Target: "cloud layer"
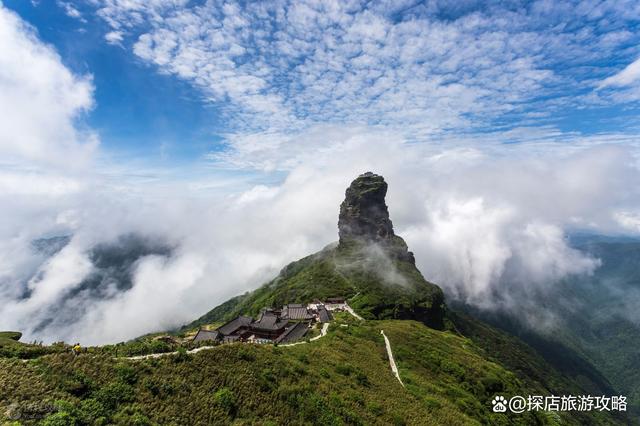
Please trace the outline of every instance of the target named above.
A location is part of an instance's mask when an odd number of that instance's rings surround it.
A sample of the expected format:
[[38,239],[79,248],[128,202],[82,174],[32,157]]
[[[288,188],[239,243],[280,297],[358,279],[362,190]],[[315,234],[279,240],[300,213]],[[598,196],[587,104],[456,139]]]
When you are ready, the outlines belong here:
[[[166,193],[162,199],[132,197],[121,199],[106,185],[100,194],[87,190],[70,201],[66,195],[56,198],[72,204],[76,219],[56,229],[74,233],[71,243],[51,259],[39,258],[27,249],[31,239],[39,236],[33,231],[20,236],[13,245],[20,248],[5,266],[3,280],[2,327],[25,330],[27,338],[80,340],[84,343],[112,342],[183,324],[232,296],[256,287],[276,274],[287,263],[310,253],[337,239],[337,210],[350,180],[363,171],[373,170],[384,175],[389,183],[388,205],[397,233],[406,238],[426,278],[443,286],[449,295],[485,308],[518,307],[526,295],[543,291],[556,280],[571,274],[589,274],[599,263],[567,247],[564,230],[576,227],[601,232],[625,232],[614,214],[620,207],[633,208],[626,182],[638,180],[638,171],[628,160],[628,150],[610,145],[574,153],[534,154],[522,146],[501,158],[490,151],[438,149],[406,144],[401,138],[392,139],[390,135],[360,131],[356,136],[333,137],[325,155],[317,155],[294,166],[282,183],[220,194],[201,199],[188,197],[178,191]],[[144,236],[159,237],[176,248],[170,256],[144,255],[133,267],[133,288],[99,300],[77,292],[70,301],[85,307],[86,313],[72,321],[36,328],[64,298],[68,298],[92,270],[89,252],[93,246],[132,232]],[[54,202],[33,218],[40,223],[60,209]],[[20,300],[18,288],[27,289],[30,298]]]
[[[54,50],[40,41],[34,30],[0,6],[0,45],[8,54],[0,59],[0,149],[6,162],[0,170],[0,203],[8,213],[0,219],[0,329],[21,329],[27,339],[80,341],[84,344],[114,342],[185,323],[234,295],[250,290],[273,276],[284,265],[337,239],[337,209],[351,180],[367,169],[384,175],[389,183],[388,205],[397,233],[407,240],[426,278],[443,286],[450,295],[485,308],[521,306],[526,297],[570,274],[589,274],[599,263],[568,248],[564,235],[571,229],[639,233],[637,142],[630,136],[599,135],[586,138],[561,133],[554,126],[527,128],[530,114],[550,115],[585,98],[555,96],[554,86],[595,89],[608,74],[585,80],[583,68],[616,50],[627,59],[636,36],[625,30],[623,24],[638,17],[635,2],[573,7],[541,2],[507,10],[497,7],[426,5],[378,3],[368,7],[357,2],[248,3],[243,6],[219,2],[93,0],[109,29],[108,42],[123,44],[156,70],[191,82],[228,113],[227,149],[209,155],[210,162],[230,172],[217,177],[209,170],[199,178],[179,179],[163,172],[109,163],[79,119],[93,105],[91,79],[70,73]],[[167,242],[172,253],[143,255],[131,268],[133,287],[117,291],[106,282],[101,299],[79,289],[82,281],[97,269],[90,256],[92,248],[131,233]],[[74,235],[62,250],[48,258],[32,250],[32,240],[45,236]],[[506,130],[498,124],[505,114],[515,116],[520,126]],[[497,129],[469,137],[468,129],[497,124]],[[66,317],[67,302],[83,307],[77,316]],[[563,23],[574,18],[584,23],[582,28],[569,28]],[[513,140],[536,140],[528,144],[501,144]],[[610,95],[604,86],[594,102]]]

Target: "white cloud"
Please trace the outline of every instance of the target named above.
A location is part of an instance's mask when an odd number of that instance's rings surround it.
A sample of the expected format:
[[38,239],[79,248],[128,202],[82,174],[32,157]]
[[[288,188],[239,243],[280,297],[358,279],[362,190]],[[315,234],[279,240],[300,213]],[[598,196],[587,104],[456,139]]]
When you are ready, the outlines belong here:
[[640,233],[640,211],[615,211],[613,213],[613,217],[616,222],[620,224],[623,229],[629,232],[634,233]]
[[82,16],[81,12],[76,8],[69,2],[62,1],[58,0],[57,2],[58,6],[62,8],[65,12],[66,15],[72,18],[77,19],[83,22],[85,22],[84,18]]
[[[598,14],[592,15],[583,10],[538,4],[515,11],[497,7],[456,9],[445,3],[394,9],[389,5],[358,2],[289,2],[284,1],[240,4],[223,1],[210,1],[201,5],[164,1],[150,3],[99,1],[99,12],[115,30],[125,27],[140,34],[132,50],[141,58],[157,66],[161,72],[175,75],[201,88],[211,100],[222,104],[233,133],[267,133],[281,136],[293,129],[300,130],[319,123],[379,124],[396,127],[409,136],[423,136],[487,125],[505,113],[526,115],[530,106],[526,102],[546,96],[558,98],[544,104],[547,113],[566,106],[570,99],[554,91],[560,84],[566,91],[588,87],[580,82],[585,62],[604,58],[616,47],[630,42],[631,33],[600,28],[602,35],[594,30],[608,21],[632,20],[634,8],[601,7]],[[562,23],[581,19],[585,26],[579,31],[566,30]],[[457,20],[438,19],[449,13],[458,13]]]
[[3,53],[0,57],[0,136],[0,155],[3,163],[55,164],[66,169],[78,168],[86,164],[97,143],[95,136],[88,133],[79,132],[75,124],[76,120],[93,105],[91,77],[75,75],[64,66],[54,49],[38,40],[35,31],[16,15],[0,5],[0,49]]
[[[262,284],[287,263],[308,254],[337,239],[337,211],[349,181],[367,169],[383,174],[389,183],[388,203],[397,233],[406,239],[425,277],[445,287],[449,293],[477,305],[518,307],[527,294],[543,291],[556,280],[571,274],[589,273],[598,263],[568,248],[563,234],[580,218],[598,233],[625,230],[610,214],[614,207],[637,211],[637,189],[629,190],[628,182],[638,181],[638,169],[628,162],[629,149],[608,145],[566,151],[561,144],[538,151],[528,145],[505,148],[450,148],[407,143],[401,136],[365,128],[333,129],[297,135],[309,144],[297,146],[283,181],[278,179],[271,184],[240,185],[240,189],[227,189],[196,198],[201,188],[191,188],[191,182],[130,181],[125,193],[104,182],[87,191],[45,205],[40,212],[28,204],[16,204],[15,212],[30,212],[15,218],[11,229],[26,229],[24,223],[38,223],[38,228],[4,241],[0,248],[21,254],[5,258],[0,286],[2,328],[21,328],[29,338],[80,340],[89,343],[121,340],[185,323],[232,296]],[[160,237],[176,247],[171,256],[144,256],[134,268],[134,288],[106,300],[95,300],[81,292],[72,298],[73,306],[81,306],[87,311],[73,322],[53,322],[39,331],[33,328],[49,317],[56,303],[79,286],[80,275],[73,280],[70,271],[85,272],[86,252],[97,243],[111,241],[129,232]],[[38,235],[59,233],[72,227],[75,236],[69,249],[42,266],[28,249],[29,240]],[[39,271],[43,279],[37,286],[48,285],[47,297],[34,295],[39,302],[17,301],[17,296],[6,288]]]
[[628,86],[633,84],[637,82],[640,77],[640,59],[635,60],[635,61],[628,65],[621,71],[605,79],[600,83],[598,87],[602,88],[614,86]]
[[124,37],[124,36],[123,32],[119,31],[109,31],[105,36],[105,40],[110,44],[114,44],[118,45],[119,44],[123,41]]

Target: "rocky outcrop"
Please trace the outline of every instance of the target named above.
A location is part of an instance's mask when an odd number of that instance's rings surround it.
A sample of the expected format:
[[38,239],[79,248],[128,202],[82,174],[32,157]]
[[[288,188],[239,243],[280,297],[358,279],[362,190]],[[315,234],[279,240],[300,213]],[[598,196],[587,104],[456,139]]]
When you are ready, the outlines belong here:
[[386,249],[388,253],[394,257],[414,262],[413,253],[409,252],[403,239],[395,235],[393,227],[385,200],[388,186],[383,177],[371,172],[366,172],[357,177],[346,190],[345,198],[341,205],[338,223],[339,235],[339,241],[341,245],[347,244],[354,241],[361,242],[368,244],[374,243]]
[[387,189],[387,184],[382,176],[367,172],[355,179],[347,189],[345,194],[345,198],[341,205],[338,224],[340,242],[351,239],[362,239],[377,242],[388,240],[394,235],[393,227],[385,200]]

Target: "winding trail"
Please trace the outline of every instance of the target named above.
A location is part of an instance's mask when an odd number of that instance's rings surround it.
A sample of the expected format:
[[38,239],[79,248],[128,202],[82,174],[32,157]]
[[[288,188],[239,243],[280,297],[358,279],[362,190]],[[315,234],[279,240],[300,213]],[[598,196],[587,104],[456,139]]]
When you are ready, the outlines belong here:
[[349,305],[345,303],[345,307],[346,311],[350,313],[351,315],[360,320],[364,320],[364,318],[357,314]]
[[389,339],[388,339],[383,330],[380,331],[385,341],[386,350],[388,355],[389,360],[392,372],[396,377],[402,386],[405,387],[405,386],[401,379],[399,375],[399,372],[394,359]]
[[308,340],[313,341],[317,340],[326,335],[329,327],[329,323],[324,323],[320,331],[320,335],[314,337]]
[[[115,357],[115,359],[141,360],[144,359],[159,358],[165,356],[174,355],[178,355],[178,350],[173,352],[169,352],[157,353],[128,357]],[[186,352],[188,354],[194,354],[204,350],[213,349],[218,346],[204,346],[197,348],[193,349]]]

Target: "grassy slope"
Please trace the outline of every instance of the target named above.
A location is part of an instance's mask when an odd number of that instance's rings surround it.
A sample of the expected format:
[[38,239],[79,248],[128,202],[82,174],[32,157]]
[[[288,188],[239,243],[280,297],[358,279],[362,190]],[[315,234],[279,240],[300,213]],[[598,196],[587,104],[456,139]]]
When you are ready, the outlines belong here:
[[439,287],[426,281],[415,265],[407,261],[383,258],[389,264],[385,266],[385,270],[393,270],[396,276],[401,276],[402,285],[389,283],[389,277],[381,277],[378,266],[371,265],[367,254],[363,253],[358,245],[330,246],[319,252],[292,263],[285,267],[277,277],[253,292],[231,299],[183,328],[190,329],[201,325],[232,318],[241,314],[256,315],[264,306],[278,307],[286,303],[306,303],[316,298],[323,300],[328,297],[339,296],[349,298],[349,303],[364,317],[370,319],[387,319],[391,318],[418,319],[433,326],[441,327],[444,312],[442,291]]
[[[578,240],[571,243],[577,248],[601,260],[603,265],[591,276],[580,276],[570,277],[551,286],[536,302],[558,319],[556,323],[550,330],[543,331],[532,329],[526,324],[522,324],[522,319],[519,315],[483,312],[466,306],[453,307],[469,313],[475,319],[479,318],[495,327],[502,329],[533,347],[550,364],[574,381],[580,382],[583,389],[594,389],[600,394],[604,388],[606,394],[621,394],[627,396],[631,415],[640,420],[640,370],[637,366],[640,361],[640,326],[632,321],[633,307],[637,301],[640,287],[640,274],[637,266],[640,261],[640,244],[637,240],[594,236],[583,236]],[[626,311],[627,317],[621,315]]]
[[67,348],[64,344],[60,343],[48,346],[44,346],[39,344],[31,344],[20,342],[19,340],[22,336],[21,332],[5,331],[0,332],[0,357],[33,358],[50,353],[65,351]]
[[[498,364],[487,360],[483,351],[470,340],[451,333],[434,330],[414,321],[386,320],[352,324],[345,328],[334,325],[328,336],[310,344],[287,347],[244,345],[225,345],[193,355],[174,356],[142,361],[116,360],[105,354],[84,354],[75,359],[69,354],[55,354],[26,362],[0,358],[0,414],[11,408],[14,414],[23,409],[23,415],[37,417],[47,413],[52,403],[57,400],[57,414],[49,414],[48,424],[68,424],[69,419],[81,419],[87,424],[103,421],[124,424],[332,424],[554,424],[552,419],[542,414],[508,415],[491,413],[490,401],[494,394],[510,395],[532,393],[534,389]],[[390,371],[379,329],[384,329],[391,342],[406,389],[402,388]],[[582,424],[578,419],[567,419],[570,424]],[[53,423],[63,419],[66,423]]]
[[[472,340],[483,352],[485,357],[499,363],[517,375],[525,384],[528,388],[535,389],[538,395],[614,395],[618,394],[594,367],[576,353],[565,347],[553,347],[558,353],[555,358],[563,358],[563,362],[555,362],[548,359],[548,354],[542,354],[518,338],[497,329],[477,319],[458,312],[450,312],[450,317],[459,332]],[[607,423],[609,415],[604,417],[599,413],[593,413],[585,414],[577,413],[576,418],[584,425]],[[637,420],[633,423],[626,413],[615,413],[615,420],[623,424],[638,424]]]

